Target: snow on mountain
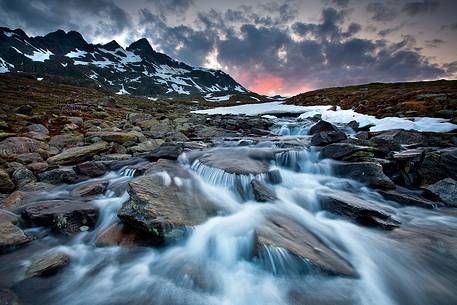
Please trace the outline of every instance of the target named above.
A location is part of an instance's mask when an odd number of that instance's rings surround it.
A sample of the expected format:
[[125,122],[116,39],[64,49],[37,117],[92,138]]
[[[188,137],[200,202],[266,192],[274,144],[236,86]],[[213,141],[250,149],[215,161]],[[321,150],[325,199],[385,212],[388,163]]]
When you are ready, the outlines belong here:
[[182,62],[176,61],[165,54],[154,51],[147,40],[143,38],[133,43],[126,48],[121,47],[115,40],[103,45],[87,43],[81,35],[74,31],[66,32],[59,30],[48,34],[44,36],[30,37],[20,29],[13,30],[6,28],[0,28],[0,73],[17,72],[32,73],[39,77],[58,79],[62,78],[68,81],[95,86],[119,94],[127,94],[149,96],[165,94],[178,95],[221,93],[227,96],[231,93],[250,93],[227,74],[219,70],[208,69],[200,67],[192,67]]

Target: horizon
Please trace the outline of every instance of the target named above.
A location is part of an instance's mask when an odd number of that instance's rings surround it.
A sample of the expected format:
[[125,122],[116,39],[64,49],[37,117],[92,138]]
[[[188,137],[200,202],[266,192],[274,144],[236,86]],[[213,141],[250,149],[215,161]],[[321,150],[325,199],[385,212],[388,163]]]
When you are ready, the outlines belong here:
[[[221,70],[227,73],[247,89],[260,94],[290,96],[319,89],[380,82],[387,83],[445,79],[454,80],[457,75],[457,58],[454,53],[457,43],[453,37],[457,28],[451,13],[457,3],[450,1],[401,1],[396,5],[391,1],[334,0],[320,1],[248,1],[246,5],[236,1],[230,6],[220,1],[190,0],[158,1],[96,1],[91,4],[78,0],[71,1],[67,6],[51,1],[43,0],[35,2],[27,7],[1,0],[0,24],[10,28],[20,28],[31,36],[43,36],[58,29],[78,32],[90,43],[107,43],[113,39],[124,48],[140,38],[146,38],[154,49],[189,65]],[[76,24],[75,19],[84,20],[86,25]]]

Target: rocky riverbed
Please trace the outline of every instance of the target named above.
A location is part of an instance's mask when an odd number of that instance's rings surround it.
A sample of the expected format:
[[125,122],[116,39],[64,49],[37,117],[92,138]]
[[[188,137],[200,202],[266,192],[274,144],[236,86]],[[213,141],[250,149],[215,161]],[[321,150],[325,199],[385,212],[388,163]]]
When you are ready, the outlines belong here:
[[[456,304],[457,211],[457,134],[393,130],[374,132],[356,122],[333,124],[316,116],[300,120],[285,113],[280,118],[237,115],[207,115],[190,113],[189,109],[161,112],[118,110],[115,116],[110,112],[75,115],[50,115],[22,105],[4,114],[0,136],[0,274],[1,304],[418,304]],[[105,98],[104,105],[116,102]]]

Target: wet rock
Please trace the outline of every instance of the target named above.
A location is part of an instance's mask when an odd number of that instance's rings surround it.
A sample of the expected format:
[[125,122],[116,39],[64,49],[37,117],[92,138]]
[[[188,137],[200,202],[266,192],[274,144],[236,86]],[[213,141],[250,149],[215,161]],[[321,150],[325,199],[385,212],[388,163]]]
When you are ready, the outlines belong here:
[[95,195],[102,194],[105,192],[108,185],[108,181],[94,181],[96,182],[92,182],[86,183],[77,187],[70,192],[74,196],[90,196]]
[[327,132],[329,131],[325,131],[323,132],[316,133],[312,136],[311,141],[311,145],[316,146],[322,146],[342,141],[346,139],[347,138],[345,133],[340,131],[333,131]]
[[63,200],[48,200],[29,204],[23,209],[22,214],[23,218],[32,225],[52,227],[54,231],[72,233],[79,232],[81,226],[93,227],[97,221],[98,213],[98,209],[87,202]]
[[238,147],[236,148],[219,148],[189,153],[188,156],[190,162],[192,163],[197,160],[204,165],[222,170],[228,173],[244,175],[255,175],[266,174],[269,170],[271,160],[275,160],[277,151],[272,149],[252,148]]
[[428,186],[426,189],[427,192],[430,197],[441,200],[441,201],[450,206],[457,207],[457,181],[451,178],[446,178]]
[[111,225],[107,228],[98,234],[95,243],[96,247],[110,247],[114,246],[131,247],[139,245],[147,245],[149,237],[142,235],[135,231],[128,228],[121,223],[117,223]]
[[277,247],[285,249],[291,254],[296,256],[309,263],[311,268],[314,268],[322,272],[333,275],[350,276],[355,276],[356,272],[350,264],[335,252],[328,247],[313,234],[295,221],[282,215],[268,215],[265,222],[256,228],[256,245],[254,255],[257,256],[261,255],[261,251],[265,251],[264,247]]
[[275,201],[276,199],[276,195],[275,197],[274,191],[269,188],[262,182],[256,179],[255,179],[251,181],[251,185],[253,190],[256,201],[261,202],[268,202]]
[[66,149],[61,153],[55,156],[48,158],[47,162],[50,164],[57,164],[61,165],[66,164],[72,164],[84,161],[101,152],[105,151],[109,148],[109,144],[105,142],[100,142],[91,145],[79,147],[75,147]]
[[19,228],[15,224],[17,223],[17,219],[7,212],[0,209],[0,254],[11,250],[15,248],[23,245],[33,240],[28,236]]
[[337,132],[338,130],[334,125],[326,121],[322,120],[321,120],[318,122],[310,128],[309,133],[311,135],[313,135],[322,132]]
[[118,216],[125,225],[141,232],[149,235],[158,242],[163,242],[168,231],[175,228],[183,228],[200,224],[207,219],[208,215],[214,215],[213,207],[203,198],[198,197],[196,190],[182,193],[174,183],[168,184],[158,176],[143,176],[130,182],[129,187],[130,200],[118,211]]
[[187,170],[181,166],[179,162],[173,160],[161,159],[151,165],[144,173],[144,175],[151,175],[156,174],[162,172],[167,172],[170,176],[171,177],[177,177],[183,179],[189,179],[192,177],[191,176]]
[[317,195],[322,208],[329,211],[337,214],[344,215],[363,225],[376,227],[388,230],[398,227],[400,223],[393,217],[393,215],[386,210],[380,207],[377,203],[370,200],[360,198],[348,192],[339,192],[321,193]]
[[375,188],[386,189],[390,189],[395,188],[395,184],[384,174],[382,166],[378,163],[372,162],[343,162],[339,163],[336,163],[333,168],[333,171],[336,176],[341,177],[352,179],[368,185],[369,186]]
[[335,143],[326,146],[321,149],[320,155],[322,159],[328,158],[338,160],[344,160],[348,158],[358,152],[362,152],[373,153],[373,154],[378,153],[377,149],[371,147],[358,145],[347,143]]
[[423,146],[427,146],[427,139],[424,135],[419,132],[412,131],[398,130],[389,130],[391,131],[382,132],[370,138],[370,142],[374,145],[385,150],[400,150],[401,145],[412,144],[419,144]]
[[42,157],[47,155],[48,146],[46,143],[36,140],[24,137],[10,137],[0,142],[0,158],[7,160],[14,160],[17,155],[28,153],[39,153]]
[[22,191],[15,191],[2,201],[1,206],[1,208],[8,209],[14,209],[19,207],[25,203],[27,198],[28,198],[28,194],[26,192]]
[[57,252],[58,253],[45,253],[40,257],[34,260],[29,267],[26,272],[26,276],[29,277],[39,276],[39,277],[52,275],[56,273],[68,265],[70,261],[70,257],[66,254]]
[[49,142],[49,146],[54,147],[55,147],[60,150],[69,147],[76,146],[81,143],[82,143],[83,139],[83,135],[76,133],[70,133],[66,134],[62,134],[58,135],[52,137]]
[[14,191],[15,189],[15,185],[11,179],[7,172],[0,168],[0,193],[10,193]]
[[446,178],[451,178],[457,181],[457,150],[456,146],[451,148],[442,149],[432,152],[427,152],[421,165],[418,171],[421,177],[422,184],[432,184]]
[[36,181],[36,178],[32,171],[26,168],[18,168],[13,172],[12,177],[13,180],[18,188],[22,188],[25,185]]
[[272,170],[268,171],[267,175],[267,179],[269,183],[276,185],[276,184],[280,184],[282,181],[282,177],[280,171],[277,169]]
[[74,171],[78,174],[83,175],[90,177],[96,177],[103,176],[107,171],[106,166],[102,163],[104,162],[91,161],[87,161],[77,165],[74,167]]
[[165,159],[176,160],[179,156],[184,150],[183,145],[182,143],[170,142],[165,142],[157,148],[153,149],[150,153],[147,154],[147,158],[151,160]]
[[129,142],[137,142],[139,141],[144,137],[142,133],[136,132],[114,132],[105,131],[101,132],[90,132],[86,133],[86,137],[93,138],[99,138],[107,142],[114,142],[122,144]]
[[379,193],[387,200],[393,201],[402,205],[411,206],[416,206],[431,209],[441,205],[439,202],[435,202],[422,197],[416,192],[411,191],[406,189],[397,187],[397,189],[393,190],[378,190],[378,194]]
[[35,173],[35,174],[40,173],[48,169],[49,167],[48,163],[46,162],[33,162],[35,163],[28,164],[27,167],[30,170]]
[[52,184],[63,184],[61,183],[71,184],[79,182],[80,178],[75,172],[72,168],[69,168],[62,167],[58,168],[43,172],[38,174],[38,177],[39,181],[40,181]]

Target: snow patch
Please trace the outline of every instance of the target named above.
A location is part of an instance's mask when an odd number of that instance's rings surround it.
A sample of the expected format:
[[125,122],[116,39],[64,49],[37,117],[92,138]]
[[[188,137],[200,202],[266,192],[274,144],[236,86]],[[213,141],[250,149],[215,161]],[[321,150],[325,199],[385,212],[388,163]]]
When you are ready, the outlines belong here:
[[29,58],[33,61],[40,62],[44,62],[45,60],[49,60],[50,56],[55,54],[48,50],[40,50],[38,51],[34,51],[32,55],[24,54],[23,52],[23,55]]
[[121,86],[121,89],[115,94],[120,95],[127,95],[131,94],[129,92],[125,90],[123,83]]
[[79,58],[84,56],[88,53],[85,51],[84,51],[76,49],[75,51],[72,51],[66,54],[65,56],[69,58]]
[[7,62],[0,57],[0,73],[6,73],[10,71],[10,68],[14,68],[14,65],[11,64]]

